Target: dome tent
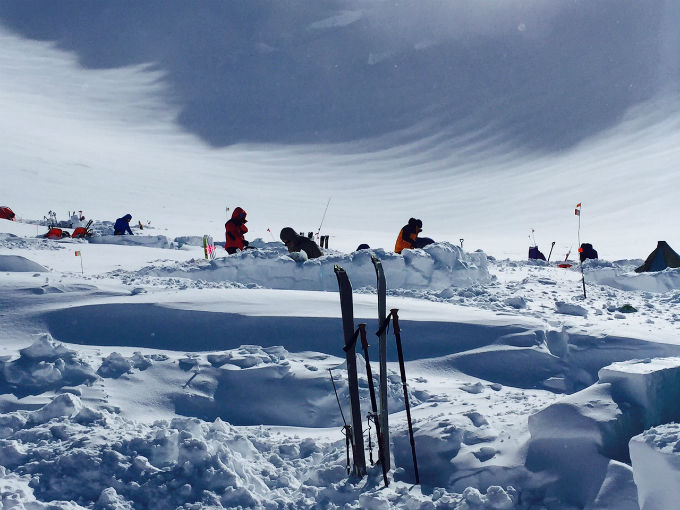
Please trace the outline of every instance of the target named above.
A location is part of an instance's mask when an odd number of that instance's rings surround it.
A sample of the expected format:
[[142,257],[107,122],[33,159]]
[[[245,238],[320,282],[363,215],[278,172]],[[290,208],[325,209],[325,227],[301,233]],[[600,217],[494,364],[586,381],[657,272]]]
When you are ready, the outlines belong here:
[[655,250],[648,256],[643,265],[635,269],[636,272],[648,272],[661,271],[667,268],[675,268],[680,267],[680,256],[664,241],[658,241],[658,244]]

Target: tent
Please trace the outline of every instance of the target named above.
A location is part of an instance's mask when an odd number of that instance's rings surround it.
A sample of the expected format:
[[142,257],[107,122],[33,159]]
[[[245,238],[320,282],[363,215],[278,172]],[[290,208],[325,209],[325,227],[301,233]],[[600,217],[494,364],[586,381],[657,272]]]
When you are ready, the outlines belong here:
[[529,248],[528,258],[531,259],[546,260],[545,256],[544,255],[538,248],[538,246],[534,246]]
[[648,256],[643,265],[634,270],[637,272],[648,272],[661,271],[667,268],[675,268],[680,267],[680,256],[664,241],[658,241],[658,244],[655,250]]
[[7,206],[0,206],[0,219],[7,219],[15,222],[16,218],[15,213]]

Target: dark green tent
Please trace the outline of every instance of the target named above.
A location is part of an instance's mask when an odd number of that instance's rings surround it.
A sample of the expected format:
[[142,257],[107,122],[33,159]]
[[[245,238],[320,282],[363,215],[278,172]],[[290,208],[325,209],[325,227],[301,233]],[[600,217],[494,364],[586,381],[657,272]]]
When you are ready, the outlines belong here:
[[648,256],[643,265],[634,270],[637,272],[648,272],[661,271],[667,268],[675,268],[680,267],[680,256],[664,241],[658,241],[658,244],[655,250]]

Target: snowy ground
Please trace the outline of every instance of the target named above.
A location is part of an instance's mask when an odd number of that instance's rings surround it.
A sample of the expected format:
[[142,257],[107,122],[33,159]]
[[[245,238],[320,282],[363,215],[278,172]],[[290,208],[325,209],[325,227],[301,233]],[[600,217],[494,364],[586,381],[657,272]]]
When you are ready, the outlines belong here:
[[[583,300],[579,272],[539,262],[498,260],[443,244],[400,256],[378,250],[386,265],[389,308],[399,308],[421,483],[415,487],[395,348],[388,349],[390,427],[394,468],[390,488],[383,488],[379,466],[371,467],[367,478],[346,477],[342,423],[327,369],[332,368],[346,417],[349,413],[338,295],[325,281],[334,282],[333,263],[341,264],[360,283],[354,286],[355,322],[364,321],[375,332],[376,296],[370,282],[363,280],[368,253],[331,253],[319,260],[297,263],[285,256],[279,243],[260,243],[260,250],[205,261],[200,247],[154,236],[56,242],[35,237],[35,225],[3,222],[0,238],[1,366],[0,464],[4,508],[154,507],[335,508],[508,508],[586,506],[601,508],[635,508],[638,500],[635,480],[648,478],[649,459],[634,474],[626,442],[649,426],[668,422],[659,403],[624,401],[599,371],[612,363],[679,356],[678,269],[648,275],[631,272],[641,261],[598,262],[585,265],[588,298]],[[617,428],[608,424],[630,414],[631,405],[659,415],[648,420],[627,419]],[[360,376],[362,412],[370,410],[365,374]],[[418,275],[394,288],[390,273]],[[676,399],[680,384],[670,386],[663,402]],[[649,482],[644,497],[653,502],[658,489]],[[282,291],[284,281],[297,281],[301,288]],[[563,456],[564,440],[576,454]],[[627,303],[638,311],[621,311]]]

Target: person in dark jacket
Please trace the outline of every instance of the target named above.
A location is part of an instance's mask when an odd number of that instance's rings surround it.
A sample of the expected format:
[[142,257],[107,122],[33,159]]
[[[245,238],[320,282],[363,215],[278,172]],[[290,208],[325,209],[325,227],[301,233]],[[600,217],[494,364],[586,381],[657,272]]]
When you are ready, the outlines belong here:
[[314,240],[304,236],[298,235],[295,230],[290,227],[284,227],[280,233],[280,239],[286,246],[289,253],[304,251],[309,259],[317,258],[323,255],[320,248],[314,241]]
[[234,254],[238,250],[243,250],[250,244],[244,239],[244,234],[248,232],[248,228],[245,226],[246,220],[246,211],[240,207],[236,207],[233,212],[231,219],[225,223],[225,249],[230,254]]
[[123,235],[127,232],[130,235],[134,235],[131,230],[129,224],[132,218],[131,214],[127,214],[122,217],[117,219],[114,225],[114,235]]

